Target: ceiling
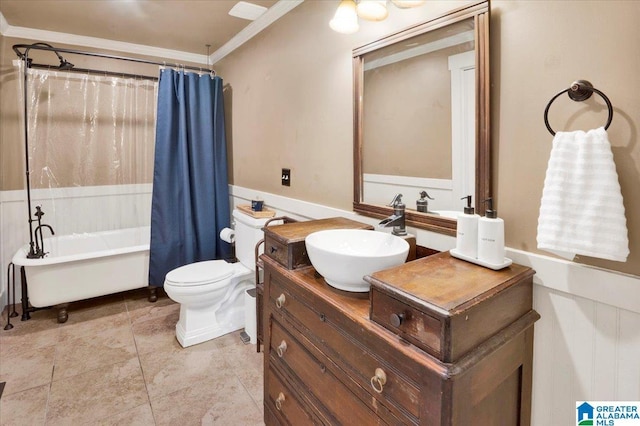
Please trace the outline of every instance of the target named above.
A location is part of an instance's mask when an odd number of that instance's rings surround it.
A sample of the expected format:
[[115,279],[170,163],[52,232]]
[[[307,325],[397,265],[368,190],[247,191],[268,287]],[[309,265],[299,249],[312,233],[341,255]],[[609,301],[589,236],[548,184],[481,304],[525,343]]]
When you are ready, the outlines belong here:
[[[4,18],[3,26],[15,31],[3,31],[3,35],[12,36],[24,33],[24,29],[49,31],[77,36],[82,36],[203,55],[207,54],[207,44],[211,44],[210,53],[215,52],[231,40],[253,21],[231,16],[227,13],[239,0],[54,0],[0,0],[0,12]],[[268,8],[277,4],[278,0],[247,0],[251,3]]]

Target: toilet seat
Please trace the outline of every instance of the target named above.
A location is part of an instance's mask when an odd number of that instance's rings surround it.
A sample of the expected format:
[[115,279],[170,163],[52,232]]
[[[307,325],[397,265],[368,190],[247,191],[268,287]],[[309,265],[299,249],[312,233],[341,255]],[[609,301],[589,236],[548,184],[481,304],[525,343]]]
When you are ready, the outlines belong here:
[[223,260],[206,261],[198,262],[182,266],[171,271],[165,276],[165,285],[180,287],[195,287],[217,283],[221,286],[226,284],[225,280],[233,275],[237,269],[234,265]]

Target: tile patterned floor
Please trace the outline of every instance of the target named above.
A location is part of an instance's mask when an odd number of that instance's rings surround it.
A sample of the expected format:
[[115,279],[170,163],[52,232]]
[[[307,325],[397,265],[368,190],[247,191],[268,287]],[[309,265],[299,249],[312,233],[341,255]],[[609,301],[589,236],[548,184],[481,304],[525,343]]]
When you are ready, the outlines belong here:
[[[42,310],[31,314],[32,320],[21,322],[19,316],[12,319],[13,330],[0,330],[0,382],[6,382],[0,401],[0,425],[198,425],[263,425],[262,353],[256,353],[255,345],[242,344],[238,331],[186,349],[181,347],[175,338],[175,327],[179,314],[179,306],[163,295],[156,303],[148,303],[144,289],[71,304],[66,324],[57,324],[56,310]],[[2,328],[6,323],[6,311],[2,317]]]

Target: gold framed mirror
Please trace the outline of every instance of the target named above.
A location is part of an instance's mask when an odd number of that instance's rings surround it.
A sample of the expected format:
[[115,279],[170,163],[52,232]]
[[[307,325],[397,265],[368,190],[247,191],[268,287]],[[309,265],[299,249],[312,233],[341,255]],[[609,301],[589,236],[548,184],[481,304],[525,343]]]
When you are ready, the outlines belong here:
[[464,204],[461,198],[472,194],[477,213],[483,212],[483,201],[490,196],[490,138],[489,1],[481,1],[449,12],[439,17],[383,38],[353,50],[354,98],[354,211],[367,216],[385,218],[394,212],[388,204],[396,194],[403,193],[407,225],[451,235],[456,233],[456,212],[461,212]]

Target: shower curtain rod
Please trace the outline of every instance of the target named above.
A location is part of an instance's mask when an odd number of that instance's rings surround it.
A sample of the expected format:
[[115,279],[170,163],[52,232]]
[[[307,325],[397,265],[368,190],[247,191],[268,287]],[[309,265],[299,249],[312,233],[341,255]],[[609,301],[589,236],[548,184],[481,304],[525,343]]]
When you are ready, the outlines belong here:
[[[42,64],[36,64],[32,63],[29,57],[29,52],[31,49],[48,51],[54,52],[60,60],[60,65],[57,69],[68,71],[85,72],[91,72],[112,75],[122,76],[123,73],[102,70],[80,69],[75,69],[74,65],[63,59],[59,53],[64,53],[125,61],[151,65],[164,66],[168,67],[209,73],[215,77],[216,71],[210,68],[197,67],[174,63],[161,62],[130,57],[113,55],[102,53],[63,48],[57,48],[45,43],[35,43],[33,44],[17,44],[12,46],[13,50],[19,58],[27,62],[28,66],[34,68],[55,68],[55,67]],[[143,75],[129,74],[123,74],[127,76],[147,78],[157,78]]]
[[[83,68],[77,68],[75,67],[71,69],[65,69],[62,71],[70,72],[86,74],[94,74],[106,76],[112,76],[124,78],[128,78],[141,79],[153,81],[157,81],[160,79],[157,77],[144,75],[110,71],[103,70],[99,70]],[[29,68],[35,69],[60,70],[60,68],[55,66],[35,63],[31,63]]]

